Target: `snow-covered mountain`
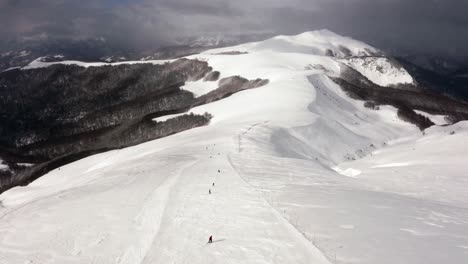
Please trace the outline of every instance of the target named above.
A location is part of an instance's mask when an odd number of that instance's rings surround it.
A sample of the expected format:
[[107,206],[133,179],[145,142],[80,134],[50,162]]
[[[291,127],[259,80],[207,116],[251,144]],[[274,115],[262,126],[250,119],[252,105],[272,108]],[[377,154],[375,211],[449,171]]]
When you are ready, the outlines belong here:
[[[187,57],[190,61],[206,62],[212,69],[204,78],[185,82],[181,89],[192,93],[195,98],[217,98],[205,104],[195,104],[184,114],[212,115],[209,125],[198,127],[170,136],[135,146],[106,152],[88,157],[53,170],[25,187],[16,187],[0,195],[0,263],[180,263],[435,263],[465,263],[468,254],[468,178],[466,174],[468,153],[468,122],[458,120],[466,118],[468,105],[421,91],[408,72],[377,49],[361,42],[326,31],[314,31],[295,36],[279,36],[263,41],[207,51]],[[268,80],[259,85],[254,81],[248,90],[239,89],[229,97],[217,96],[221,87],[230,87],[223,79],[239,75],[248,80]],[[153,118],[156,124],[169,122],[180,117],[180,113]],[[29,67],[38,69],[61,63],[40,62]],[[214,244],[205,244],[211,234]]]

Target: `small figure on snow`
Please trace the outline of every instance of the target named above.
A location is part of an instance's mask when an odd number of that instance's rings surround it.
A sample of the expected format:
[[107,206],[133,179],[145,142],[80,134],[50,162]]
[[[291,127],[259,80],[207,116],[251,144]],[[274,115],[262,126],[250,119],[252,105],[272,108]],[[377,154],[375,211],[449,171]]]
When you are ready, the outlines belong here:
[[211,194],[211,189],[209,189],[209,194]]
[[215,185],[214,181],[212,184],[213,188]]
[[208,242],[208,243],[212,243],[213,241],[212,240],[212,236],[210,236]]
[[218,170],[218,173],[220,173],[220,170]]

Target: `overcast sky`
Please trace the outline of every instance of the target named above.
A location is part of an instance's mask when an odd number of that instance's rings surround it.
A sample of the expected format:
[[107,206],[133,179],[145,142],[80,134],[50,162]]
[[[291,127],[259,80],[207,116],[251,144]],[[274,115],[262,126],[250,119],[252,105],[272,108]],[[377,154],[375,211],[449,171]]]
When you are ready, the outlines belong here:
[[136,46],[155,46],[169,43],[178,36],[217,34],[260,33],[294,34],[310,30],[326,28],[340,34],[350,36],[367,42],[381,48],[407,49],[424,53],[468,55],[468,0],[132,0],[0,0],[0,32],[4,39],[11,37],[36,37],[41,36],[75,38],[97,37],[102,36],[117,43]]

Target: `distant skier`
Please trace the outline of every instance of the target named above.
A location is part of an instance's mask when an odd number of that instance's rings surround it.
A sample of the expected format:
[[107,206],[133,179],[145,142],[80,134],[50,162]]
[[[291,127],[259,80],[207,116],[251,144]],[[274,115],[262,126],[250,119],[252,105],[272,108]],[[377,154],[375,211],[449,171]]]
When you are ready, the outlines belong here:
[[220,173],[220,170],[218,170],[218,173]]
[[211,189],[209,189],[209,194],[211,194]]
[[214,181],[212,184],[213,188],[215,185]]
[[210,236],[208,242],[209,243],[213,243],[212,238],[212,236]]

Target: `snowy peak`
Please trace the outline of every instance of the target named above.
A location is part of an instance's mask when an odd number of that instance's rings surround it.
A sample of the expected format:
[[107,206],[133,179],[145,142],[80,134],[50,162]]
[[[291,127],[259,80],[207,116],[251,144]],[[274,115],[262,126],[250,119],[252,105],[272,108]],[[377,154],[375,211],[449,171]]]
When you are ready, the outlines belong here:
[[289,53],[300,53],[323,56],[328,56],[340,58],[344,58],[352,56],[368,56],[382,54],[382,52],[375,48],[362,42],[346,37],[344,37],[327,30],[320,30],[318,31],[312,31],[293,36],[280,35],[263,41],[245,44],[234,47],[237,50],[242,52],[267,51]]
[[316,55],[322,55],[342,58],[352,56],[368,56],[382,54],[382,52],[375,48],[360,41],[355,40],[351,38],[342,36],[328,30],[320,30],[316,31],[310,31],[294,36],[279,36],[272,39],[285,41],[297,46],[312,47],[320,51]]
[[[311,68],[309,62],[313,60],[320,63],[314,63],[312,68],[317,69],[321,69],[328,74],[336,76],[341,74],[341,69],[350,67],[361,74],[369,80],[377,85],[386,87],[407,84],[411,85],[415,84],[413,78],[404,68],[391,58],[386,58],[383,52],[363,42],[347,37],[341,36],[328,30],[320,30],[316,31],[312,31],[292,36],[281,35],[263,41],[244,44],[236,46],[207,51],[204,53],[219,54],[241,54],[263,52],[267,52],[271,54],[286,53],[295,54],[295,56],[302,56],[302,61],[308,64],[303,67]],[[346,67],[336,67],[338,64]],[[311,59],[311,55],[316,57]]]

